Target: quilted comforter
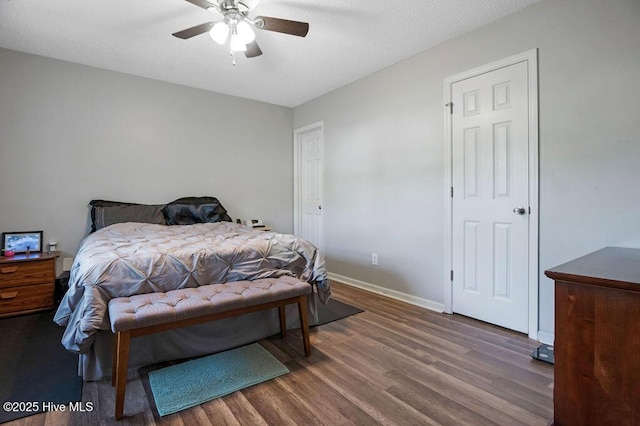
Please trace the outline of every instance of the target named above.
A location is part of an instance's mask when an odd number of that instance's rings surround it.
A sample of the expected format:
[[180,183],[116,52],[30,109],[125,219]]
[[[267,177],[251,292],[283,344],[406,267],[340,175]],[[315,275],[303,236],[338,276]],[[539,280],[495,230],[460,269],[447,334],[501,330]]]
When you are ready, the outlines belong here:
[[62,341],[65,348],[75,353],[87,353],[97,331],[110,329],[108,314],[108,302],[112,298],[217,283],[292,275],[314,285],[321,301],[325,304],[331,294],[323,256],[311,243],[296,236],[255,230],[242,225],[226,222],[179,226],[133,223],[115,224],[97,231],[84,239],[74,261],[70,275],[69,288],[56,313],[54,322],[66,328]]

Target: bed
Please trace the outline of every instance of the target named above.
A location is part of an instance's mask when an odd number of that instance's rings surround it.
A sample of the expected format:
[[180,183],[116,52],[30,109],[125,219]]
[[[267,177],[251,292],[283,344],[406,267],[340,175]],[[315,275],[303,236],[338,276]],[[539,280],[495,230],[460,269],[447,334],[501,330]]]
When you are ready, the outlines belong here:
[[[267,232],[222,220],[209,223],[197,223],[186,225],[169,225],[158,223],[129,222],[109,224],[88,235],[82,242],[70,272],[69,288],[53,318],[56,323],[66,328],[61,342],[67,350],[80,354],[79,373],[85,380],[100,380],[110,376],[113,336],[110,330],[107,305],[111,298],[217,283],[292,275],[312,284],[320,301],[325,304],[331,294],[323,257],[310,242],[292,235]],[[279,332],[277,310],[255,313],[140,338],[131,343],[130,370],[154,363],[197,356],[220,351],[252,342]],[[297,309],[292,305],[287,313],[288,328],[299,327]],[[317,322],[316,298],[310,296],[308,303],[310,325]]]

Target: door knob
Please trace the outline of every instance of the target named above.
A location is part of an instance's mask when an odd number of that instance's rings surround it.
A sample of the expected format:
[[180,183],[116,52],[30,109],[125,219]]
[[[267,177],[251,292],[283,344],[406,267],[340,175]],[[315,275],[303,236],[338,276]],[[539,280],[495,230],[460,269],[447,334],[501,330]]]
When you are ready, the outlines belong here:
[[513,209],[514,214],[523,215],[526,213],[526,209],[525,208],[521,206],[518,206]]

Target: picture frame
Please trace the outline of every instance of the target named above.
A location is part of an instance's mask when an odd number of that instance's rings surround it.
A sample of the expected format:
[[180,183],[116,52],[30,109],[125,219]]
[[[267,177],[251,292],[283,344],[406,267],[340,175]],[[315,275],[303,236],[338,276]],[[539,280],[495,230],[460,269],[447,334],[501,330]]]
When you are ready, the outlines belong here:
[[30,231],[26,232],[6,232],[2,233],[2,251],[10,250],[17,254],[21,253],[25,253],[28,251],[31,253],[40,253],[43,249],[43,231]]

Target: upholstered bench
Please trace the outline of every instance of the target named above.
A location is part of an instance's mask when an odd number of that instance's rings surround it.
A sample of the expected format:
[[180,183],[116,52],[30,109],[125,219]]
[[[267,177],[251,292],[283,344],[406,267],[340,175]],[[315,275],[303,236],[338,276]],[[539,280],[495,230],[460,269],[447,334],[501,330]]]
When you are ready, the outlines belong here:
[[130,338],[188,326],[277,307],[279,311],[280,329],[282,337],[286,335],[285,306],[297,302],[301,326],[305,356],[310,356],[310,344],[307,313],[307,295],[312,292],[311,285],[289,276],[272,278],[207,285],[170,291],[137,295],[111,299],[108,306],[112,332],[115,333],[112,376],[112,384],[116,389],[115,419],[123,418]]

